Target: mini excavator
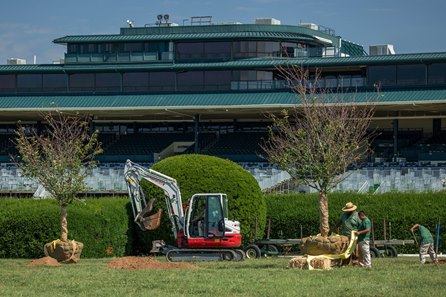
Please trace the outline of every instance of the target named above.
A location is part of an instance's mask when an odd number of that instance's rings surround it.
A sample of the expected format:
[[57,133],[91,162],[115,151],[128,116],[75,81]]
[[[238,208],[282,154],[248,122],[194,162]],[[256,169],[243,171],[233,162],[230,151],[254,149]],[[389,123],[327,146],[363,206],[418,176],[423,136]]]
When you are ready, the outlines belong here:
[[172,225],[172,231],[176,242],[175,246],[166,245],[161,239],[153,242],[152,252],[159,252],[165,254],[168,261],[239,261],[245,259],[245,254],[241,247],[242,238],[240,232],[240,222],[228,219],[228,199],[226,194],[218,193],[205,193],[193,194],[184,210],[180,190],[176,180],[168,176],[128,160],[125,165],[124,173],[134,217],[134,222],[144,231],[154,230],[160,226],[162,209],[160,209],[152,215],[155,198],[147,202],[140,183],[143,178],[164,191],[168,215]]

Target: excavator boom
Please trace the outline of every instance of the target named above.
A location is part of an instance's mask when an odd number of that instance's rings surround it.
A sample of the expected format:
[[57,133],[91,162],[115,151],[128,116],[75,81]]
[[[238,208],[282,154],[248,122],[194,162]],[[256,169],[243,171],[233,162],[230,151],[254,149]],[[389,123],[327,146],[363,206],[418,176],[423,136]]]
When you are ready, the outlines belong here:
[[153,207],[153,200],[147,204],[140,183],[143,178],[164,190],[167,208],[170,219],[172,223],[172,231],[176,240],[179,230],[184,230],[184,215],[180,191],[176,180],[157,171],[144,167],[129,160],[127,160],[124,171],[124,175],[128,189],[129,197],[132,207],[135,222],[144,230],[151,230],[156,229],[151,226],[151,222],[155,220],[154,226],[159,225],[160,214],[160,210],[154,216],[144,217],[144,215],[151,211]]

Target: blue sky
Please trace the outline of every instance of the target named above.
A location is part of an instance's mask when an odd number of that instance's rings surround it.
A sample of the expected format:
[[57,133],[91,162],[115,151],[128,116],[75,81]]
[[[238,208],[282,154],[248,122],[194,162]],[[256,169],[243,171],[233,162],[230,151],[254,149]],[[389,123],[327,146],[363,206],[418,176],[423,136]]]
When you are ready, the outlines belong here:
[[293,25],[303,22],[310,22],[329,27],[345,39],[363,45],[368,52],[368,45],[392,43],[397,53],[432,52],[446,51],[446,36],[444,32],[446,25],[446,0],[375,0],[371,1],[353,0],[316,0],[308,1],[286,0],[220,0],[216,1],[204,0],[120,0],[81,0],[71,1],[49,0],[3,0],[0,7],[0,64],[5,64],[7,58],[25,58],[31,64],[35,54],[39,63],[48,63],[63,57],[65,46],[52,44],[53,39],[68,35],[99,34],[118,34],[120,27],[125,27],[127,18],[133,20],[136,26],[154,23],[158,14],[169,14],[172,21],[180,24],[191,16],[210,15],[214,22],[230,22],[253,23],[256,18],[275,18],[281,20],[282,24]]

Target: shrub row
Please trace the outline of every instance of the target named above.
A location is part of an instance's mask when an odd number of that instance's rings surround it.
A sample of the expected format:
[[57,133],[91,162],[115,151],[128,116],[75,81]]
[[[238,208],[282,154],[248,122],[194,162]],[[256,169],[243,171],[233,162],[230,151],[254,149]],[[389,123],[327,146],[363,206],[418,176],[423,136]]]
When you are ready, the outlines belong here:
[[[86,203],[74,203],[68,207],[68,237],[84,243],[84,249],[81,257],[91,258],[113,256],[121,256],[131,253],[134,223],[130,220],[128,199],[102,198],[100,199],[88,199]],[[60,230],[59,207],[54,200],[12,199],[0,199],[0,258],[38,258],[44,256],[43,249],[44,244],[60,238]]]
[[[436,231],[436,225],[440,222],[443,229],[440,240],[439,250],[445,251],[446,215],[446,194],[441,193],[389,193],[376,195],[372,194],[343,193],[333,193],[328,196],[329,202],[330,226],[333,226],[342,214],[342,207],[350,201],[357,205],[359,210],[364,210],[370,219],[373,220],[376,240],[384,240],[384,224],[386,228],[386,239],[413,239],[408,229],[416,222],[427,227],[435,237]],[[266,198],[268,211],[267,216],[271,221],[271,238],[299,238],[319,233],[319,223],[318,194],[300,194],[278,195],[268,194]],[[397,247],[399,252],[416,252],[415,245],[406,247]]]
[[[93,258],[129,255],[147,252],[151,247],[147,237],[149,232],[135,232],[136,226],[133,222],[133,216],[127,199],[119,198],[103,198],[99,199],[87,199],[85,204],[76,203],[68,207],[68,222],[69,238],[83,242],[85,246],[82,257]],[[415,222],[424,225],[435,235],[438,222],[443,226],[440,243],[440,251],[445,251],[446,197],[443,193],[413,194],[393,193],[377,195],[353,194],[329,194],[330,225],[333,226],[342,213],[341,209],[349,200],[358,205],[358,210],[364,210],[374,222],[376,240],[384,239],[384,220],[386,225],[387,239],[412,239],[409,229]],[[60,237],[59,208],[54,200],[12,199],[0,199],[0,258],[38,258],[43,256],[43,245]],[[298,238],[319,233],[318,194],[291,194],[289,195],[266,195],[268,216],[271,220],[271,238]],[[399,252],[416,252],[415,245],[406,247],[397,247]],[[262,237],[261,231],[258,236]]]

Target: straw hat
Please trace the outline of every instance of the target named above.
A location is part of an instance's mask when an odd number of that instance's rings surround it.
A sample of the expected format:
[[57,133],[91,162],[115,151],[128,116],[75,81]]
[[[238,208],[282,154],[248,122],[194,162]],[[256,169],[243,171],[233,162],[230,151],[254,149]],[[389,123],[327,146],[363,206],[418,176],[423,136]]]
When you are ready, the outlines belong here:
[[348,202],[342,209],[342,211],[347,212],[353,211],[357,209],[357,206],[352,203],[353,202]]

